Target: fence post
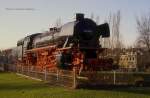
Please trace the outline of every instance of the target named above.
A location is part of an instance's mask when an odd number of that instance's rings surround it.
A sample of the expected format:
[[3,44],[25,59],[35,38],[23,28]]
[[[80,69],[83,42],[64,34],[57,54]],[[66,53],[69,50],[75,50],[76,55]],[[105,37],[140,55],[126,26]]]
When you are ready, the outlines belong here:
[[34,69],[35,74],[35,78],[38,78],[38,70],[36,66],[34,66],[35,71]]
[[45,67],[45,75],[44,79],[46,82],[47,78],[47,73],[46,64]]
[[114,75],[113,73],[114,77],[113,75],[114,79],[113,78],[114,82],[113,80],[115,86],[116,82],[116,71],[113,71]]
[[16,73],[19,73],[17,64],[16,67]]
[[29,70],[30,72],[29,66],[28,64],[28,74],[30,77],[30,73]]
[[76,73],[76,68],[74,66],[73,71],[73,88],[76,88],[77,86],[77,81],[76,78],[77,80],[76,76],[77,78]]
[[59,79],[59,70],[57,68],[57,82]]
[[21,73],[21,67],[19,66],[17,66],[17,72],[20,73]]
[[23,66],[21,66],[22,71],[21,69],[22,72],[20,73],[25,74],[23,73],[24,69],[23,71]]

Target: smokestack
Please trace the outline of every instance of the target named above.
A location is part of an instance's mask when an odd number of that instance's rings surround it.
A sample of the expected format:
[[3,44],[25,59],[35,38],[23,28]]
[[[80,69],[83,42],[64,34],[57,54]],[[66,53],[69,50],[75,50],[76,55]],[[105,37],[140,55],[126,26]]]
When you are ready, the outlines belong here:
[[84,14],[80,13],[77,13],[76,16],[76,21],[80,21],[84,19]]

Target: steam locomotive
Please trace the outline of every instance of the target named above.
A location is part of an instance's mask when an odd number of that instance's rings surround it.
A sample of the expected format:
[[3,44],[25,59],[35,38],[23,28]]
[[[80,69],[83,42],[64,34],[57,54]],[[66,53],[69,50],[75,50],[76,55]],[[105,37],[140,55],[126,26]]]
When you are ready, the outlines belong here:
[[[76,16],[76,20],[65,24],[60,27],[58,27],[50,28],[49,32],[43,33],[38,33],[27,36],[17,42],[16,53],[17,61],[22,61],[22,63],[26,57],[27,59],[27,51],[35,49],[43,48],[44,47],[51,46],[55,45],[55,50],[64,49],[67,47],[71,47],[66,51],[67,50],[60,51],[62,52],[55,51],[55,55],[53,55],[58,65],[59,64],[65,68],[72,68],[72,67],[77,65],[81,67],[82,65],[82,69],[83,69],[96,68],[93,70],[99,70],[102,66],[111,65],[112,62],[110,60],[110,63],[106,63],[107,61],[100,59],[99,58],[99,53],[100,55],[102,49],[103,49],[100,44],[99,39],[100,37],[105,38],[110,36],[109,26],[108,23],[100,24],[102,25],[97,25],[92,19],[86,18],[85,19],[84,14],[80,13],[77,13]],[[37,57],[34,52],[30,55],[36,59],[37,59]],[[50,49],[46,51],[48,51],[48,55],[50,53]],[[35,60],[36,63],[33,64],[37,64],[38,60]],[[58,55],[59,53],[59,57]]]

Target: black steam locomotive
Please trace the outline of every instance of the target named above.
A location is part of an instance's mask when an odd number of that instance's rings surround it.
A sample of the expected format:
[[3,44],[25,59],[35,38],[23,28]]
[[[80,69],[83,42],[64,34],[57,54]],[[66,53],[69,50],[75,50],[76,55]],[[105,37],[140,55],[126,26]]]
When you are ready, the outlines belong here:
[[[12,54],[15,54],[15,57],[17,57],[17,61],[22,61],[23,59],[26,55],[26,51],[29,50],[52,45],[56,45],[57,48],[62,48],[69,47],[77,49],[84,54],[84,62],[88,60],[86,59],[95,59],[99,56],[98,52],[101,47],[99,40],[100,36],[103,38],[108,37],[110,36],[109,25],[106,23],[99,25],[96,24],[93,20],[88,18],[84,18],[84,14],[79,13],[77,14],[76,15],[76,20],[72,22],[69,22],[59,27],[50,28],[49,32],[43,33],[38,33],[27,36],[17,42],[17,47],[15,48],[16,52]],[[72,54],[70,50],[69,54],[62,53],[60,58],[62,59],[58,62],[64,63],[63,64],[67,62],[67,63],[71,63],[73,61],[71,60]]]

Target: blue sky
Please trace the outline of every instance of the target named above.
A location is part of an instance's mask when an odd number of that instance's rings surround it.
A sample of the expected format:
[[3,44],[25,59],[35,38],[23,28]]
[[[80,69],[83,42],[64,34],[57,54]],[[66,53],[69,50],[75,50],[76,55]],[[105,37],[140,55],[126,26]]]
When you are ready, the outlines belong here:
[[[99,16],[100,18],[100,24],[101,22],[102,24],[109,14],[110,13],[114,13],[118,11],[119,9],[121,12],[121,26],[120,30],[123,39],[127,45],[131,45],[135,42],[136,38],[138,35],[136,29],[136,23],[135,19],[137,15],[138,16],[149,13],[150,12],[150,8],[149,3],[150,5],[150,0],[0,0],[0,49],[8,48],[11,47],[16,46],[16,44],[17,40],[29,34],[40,32],[45,31],[43,30],[48,30],[48,28],[54,24],[57,18],[61,18],[62,22],[64,23],[73,20],[75,13],[80,12],[85,13],[86,17],[90,17],[92,12],[96,16],[94,17]],[[33,8],[33,10],[7,10],[7,8],[13,8],[11,9],[20,8]]]

